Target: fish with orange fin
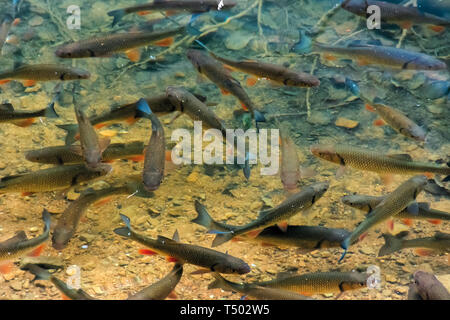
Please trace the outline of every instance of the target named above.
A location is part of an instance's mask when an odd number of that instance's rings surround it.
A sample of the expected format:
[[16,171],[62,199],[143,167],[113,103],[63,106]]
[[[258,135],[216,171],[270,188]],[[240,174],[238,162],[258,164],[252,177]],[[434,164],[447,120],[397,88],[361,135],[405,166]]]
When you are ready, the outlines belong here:
[[413,25],[424,24],[429,25],[431,29],[437,32],[442,31],[446,27],[450,26],[450,21],[426,12],[423,12],[416,7],[412,6],[408,7],[383,1],[367,0],[346,0],[341,5],[342,8],[364,18],[367,18],[367,8],[370,6],[377,6],[380,10],[380,15],[381,21],[398,25],[404,29],[410,29]]
[[364,234],[378,224],[389,219],[389,218],[394,217],[400,212],[406,208],[412,213],[418,213],[418,206],[415,200],[418,194],[422,191],[427,182],[426,176],[419,175],[411,178],[404,182],[391,193],[376,206],[357,227],[353,230],[351,234],[342,241],[341,246],[344,250],[339,262],[343,260],[347,252],[348,248],[358,240],[360,236]]
[[286,231],[287,225],[285,222],[300,211],[304,211],[309,208],[320,199],[327,190],[329,186],[329,182],[318,182],[305,187],[298,193],[292,195],[276,207],[260,212],[258,218],[242,226],[233,226],[232,230],[223,231],[217,230],[211,230],[207,231],[216,235],[211,247],[215,247],[228,241],[237,236],[250,233],[255,237],[266,227],[274,225],[278,225],[284,231]]
[[410,286],[410,290],[408,293],[408,300],[443,300],[450,301],[450,293],[444,284],[439,281],[436,276],[430,273],[424,271],[418,270],[413,274],[414,282]]
[[46,270],[37,265],[33,264],[29,264],[25,266],[24,265],[23,269],[28,271],[36,277],[31,281],[40,280],[46,280],[52,282],[55,287],[62,293],[63,300],[98,300],[88,294],[83,290],[70,287],[66,282],[59,279]]
[[127,300],[163,300],[169,297],[174,296],[173,293],[176,286],[179,282],[182,276],[183,272],[183,264],[176,263],[170,273],[163,278],[149,286],[134,294],[129,296]]
[[20,127],[25,127],[29,126],[34,123],[35,119],[39,117],[54,118],[59,118],[59,116],[56,112],[54,108],[54,103],[50,103],[46,108],[41,110],[28,112],[14,110],[14,107],[9,103],[0,104],[0,123],[7,123],[5,122],[11,123]]
[[[259,78],[265,78],[285,86],[302,87],[316,87],[320,85],[320,80],[313,75],[290,69],[280,65],[254,60],[242,60],[236,61],[221,57],[210,51],[210,54],[219,61],[233,68],[246,73],[251,74]],[[249,80],[251,85],[253,85],[252,80]]]
[[[392,128],[399,133],[407,137],[415,140],[421,142],[425,142],[426,138],[426,132],[422,128],[409,118],[402,112],[396,109],[381,103],[373,103],[369,104],[366,104],[366,109],[370,111],[375,112]],[[385,124],[382,122],[374,122],[375,126],[379,126]]]
[[107,14],[114,18],[112,26],[114,26],[126,15],[132,13],[136,13],[140,15],[144,15],[148,14],[152,11],[166,11],[166,15],[172,15],[177,12],[183,12],[200,13],[207,12],[211,10],[226,10],[235,6],[237,2],[233,0],[221,0],[222,6],[218,6],[220,1],[216,0],[154,0],[153,2],[124,8],[108,12]]
[[436,254],[434,253],[439,252],[450,252],[450,234],[440,232],[436,232],[434,236],[430,237],[419,238],[407,240],[403,239],[408,235],[408,231],[403,231],[396,235],[386,234],[382,235],[386,243],[380,248],[378,255],[379,257],[391,254],[398,251],[408,248],[415,248],[415,252],[420,256]]
[[204,51],[193,49],[189,49],[187,52],[187,56],[197,71],[201,74],[205,76],[219,87],[224,95],[229,93],[235,96],[241,103],[245,110],[249,110],[256,122],[264,122],[265,120],[263,114],[259,111],[239,82],[239,81],[232,77],[229,71],[225,69],[223,64],[215,59]]
[[447,69],[446,63],[429,55],[417,52],[397,48],[378,45],[360,44],[352,44],[347,47],[341,46],[328,46],[316,43],[314,46],[314,51],[318,53],[323,53],[325,58],[329,60],[335,60],[339,57],[355,60],[360,66],[375,65],[387,67],[395,69],[412,70],[440,70]]
[[188,263],[204,268],[195,273],[215,272],[231,274],[245,274],[251,271],[247,263],[240,259],[224,253],[211,249],[199,246],[179,242],[178,232],[174,233],[173,240],[159,235],[157,239],[154,239],[138,234],[131,228],[130,219],[121,213],[121,217],[126,226],[124,227],[115,229],[114,232],[119,235],[133,240],[144,245],[148,248],[146,252],[142,251],[143,253],[152,254],[160,254],[168,257],[169,261],[173,261],[181,264]]
[[22,80],[25,86],[32,86],[39,81],[65,81],[86,79],[90,79],[90,72],[80,69],[58,64],[37,64],[35,65],[24,65],[9,71],[0,72],[0,84],[6,83],[12,80]]
[[61,58],[78,58],[101,57],[108,57],[115,53],[126,52],[132,52],[132,59],[138,59],[137,53],[133,52],[134,49],[152,44],[157,45],[157,42],[164,40],[162,44],[167,44],[168,38],[171,38],[185,31],[185,27],[179,27],[174,29],[169,30],[145,32],[117,33],[102,37],[98,37],[65,44],[61,46],[55,51],[55,55]]
[[[443,221],[450,221],[450,213],[430,208],[430,204],[425,202],[418,202],[418,210],[417,214],[412,214],[406,209],[398,213],[395,218],[404,220],[405,224],[410,225],[412,220],[426,220],[431,223],[438,224]],[[384,200],[386,196],[372,196],[356,194],[348,195],[341,198],[341,201],[345,204],[366,212],[368,213],[372,211],[376,206]]]
[[42,234],[36,237],[31,239],[27,239],[26,235],[22,232],[20,232],[10,239],[4,242],[0,243],[0,270],[7,272],[8,266],[10,262],[16,259],[24,256],[28,254],[39,255],[42,251],[44,247],[46,241],[48,240],[50,232],[50,222],[51,224],[50,213],[44,209],[42,213],[42,218],[44,222],[44,229]]

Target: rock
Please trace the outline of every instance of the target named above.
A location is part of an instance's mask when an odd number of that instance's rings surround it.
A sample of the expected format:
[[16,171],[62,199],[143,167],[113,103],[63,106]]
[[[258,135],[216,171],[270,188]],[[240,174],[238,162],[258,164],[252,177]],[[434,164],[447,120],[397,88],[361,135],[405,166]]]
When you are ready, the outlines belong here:
[[395,283],[397,282],[397,278],[394,276],[390,274],[388,274],[385,276],[385,280],[390,283]]
[[28,229],[30,230],[28,231],[32,232],[36,232],[40,229],[37,227],[32,227]]
[[179,71],[177,72],[176,72],[174,76],[177,78],[185,78],[185,73]]
[[237,31],[232,33],[225,39],[225,45],[227,49],[234,50],[239,50],[245,48],[249,42],[252,38],[250,34],[246,32],[241,31]]
[[360,122],[352,120],[342,117],[340,117],[336,120],[335,125],[338,126],[343,127],[351,129],[357,127],[359,123]]
[[21,281],[17,280],[13,280],[15,281],[11,281],[9,284],[12,289],[16,291],[21,291],[22,289],[22,285]]
[[94,182],[91,186],[93,189],[98,190],[109,188],[112,187],[108,183],[102,180]]
[[311,115],[308,119],[307,117],[307,122],[318,125],[326,125],[330,123],[331,121],[331,117],[329,113],[328,112],[324,112],[316,111],[313,110]]
[[13,272],[9,272],[11,273],[3,274],[3,278],[7,281],[12,281],[10,280],[14,279],[16,274]]
[[85,242],[87,243],[91,243],[96,237],[97,236],[87,233],[82,233],[84,234],[80,234],[79,237],[80,240]]
[[29,25],[34,27],[37,26],[41,25],[44,21],[44,19],[40,16],[34,16],[34,17],[30,19],[28,23]]
[[194,183],[198,180],[199,176],[199,173],[197,171],[193,171],[186,179],[187,182]]
[[45,256],[31,257],[25,256],[27,257],[22,258],[19,265],[21,269],[28,264],[34,264],[46,269],[62,269],[65,265],[62,259],[63,258],[51,256]]

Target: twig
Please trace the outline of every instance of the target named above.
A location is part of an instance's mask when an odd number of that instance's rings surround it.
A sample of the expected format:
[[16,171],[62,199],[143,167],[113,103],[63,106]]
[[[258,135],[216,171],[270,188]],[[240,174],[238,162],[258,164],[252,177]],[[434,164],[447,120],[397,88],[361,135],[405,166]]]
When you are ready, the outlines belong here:
[[400,48],[408,32],[408,29],[402,29],[402,34],[396,46],[396,48]]
[[257,22],[259,33],[260,36],[264,36],[262,26],[261,28],[261,24],[262,8],[263,0],[259,0],[258,5]]
[[[310,118],[311,114],[311,110],[310,97],[311,88],[309,86],[306,92],[306,98],[307,114],[307,118]],[[312,76],[315,70],[318,59],[319,56],[316,56],[313,62],[312,68],[311,69],[310,73]]]
[[364,31],[365,31],[365,29],[361,29],[361,30],[355,32],[349,35],[343,37],[339,39],[332,44],[333,46],[344,40],[348,39]]
[[335,14],[340,8],[340,4],[336,4],[333,8],[328,11],[323,15],[322,16],[316,24],[314,25],[313,30],[318,30],[320,31],[319,27]]

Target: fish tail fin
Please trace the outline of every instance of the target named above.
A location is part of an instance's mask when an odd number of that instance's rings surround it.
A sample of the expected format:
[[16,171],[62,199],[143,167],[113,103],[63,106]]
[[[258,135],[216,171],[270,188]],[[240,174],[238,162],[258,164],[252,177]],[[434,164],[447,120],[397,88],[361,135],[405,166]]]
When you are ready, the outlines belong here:
[[207,211],[204,205],[202,205],[199,201],[195,200],[195,208],[198,215],[196,218],[191,220],[191,222],[201,225],[208,229],[208,230],[211,229],[215,221],[212,218]]
[[137,105],[136,116],[138,118],[142,117],[147,118],[152,114],[152,112],[146,100],[142,98],[138,101]]
[[344,250],[344,251],[339,260],[338,261],[339,263],[343,260],[346,255],[348,248],[350,245],[350,237],[346,237],[341,243],[341,248],[345,249]]
[[215,56],[215,55],[204,43],[199,40],[195,40],[196,43],[206,50],[212,55]]
[[222,232],[213,230],[208,233],[215,233],[216,235],[216,236],[212,243],[212,247],[215,247],[220,245],[231,240],[234,236],[234,232],[230,231],[226,232]]
[[74,143],[76,141],[75,136],[77,135],[78,131],[78,125],[76,124],[64,124],[62,125],[55,125],[59,128],[66,131],[67,133],[65,140],[66,145],[70,145]]
[[117,9],[119,10],[114,10],[107,13],[108,15],[113,17],[112,27],[113,27],[126,15],[125,10],[121,9]]
[[383,237],[385,241],[385,243],[380,249],[378,253],[378,256],[384,256],[395,252],[401,249],[401,244],[402,244],[401,240],[400,235],[394,236],[390,234],[382,234]]
[[32,264],[28,264],[22,268],[25,270],[27,270],[35,276],[35,278],[31,281],[33,282],[36,280],[48,280],[51,278],[51,274],[46,270],[42,268],[37,265]]
[[55,107],[54,109],[55,103],[53,102],[51,102],[45,110],[45,117],[50,118],[59,118],[59,116],[56,112]]
[[45,224],[44,231],[44,233],[49,232],[51,223],[51,216],[49,212],[45,208],[42,213],[42,218]]
[[214,276],[215,280],[208,285],[208,289],[216,289],[214,288],[224,289],[225,285],[225,280],[221,275],[217,273],[213,273],[212,275]]
[[253,111],[253,116],[256,122],[266,122],[266,120],[264,116],[260,111],[256,110]]
[[126,216],[122,214],[120,214],[120,216],[123,222],[125,223],[126,227],[123,227],[114,229],[114,232],[119,235],[129,238],[131,237],[131,230],[130,219]]

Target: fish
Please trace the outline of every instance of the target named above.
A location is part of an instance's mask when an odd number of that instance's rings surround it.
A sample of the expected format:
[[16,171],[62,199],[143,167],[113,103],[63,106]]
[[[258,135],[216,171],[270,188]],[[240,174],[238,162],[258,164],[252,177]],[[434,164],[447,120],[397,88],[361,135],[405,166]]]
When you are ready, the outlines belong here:
[[79,108],[75,106],[75,112],[77,120],[80,133],[80,146],[72,146],[75,153],[82,154],[88,168],[91,169],[96,169],[102,160],[102,154],[105,149],[109,146],[110,142],[110,138],[103,138],[99,139],[95,130],[85,113]]
[[[102,115],[89,117],[89,120],[96,129],[99,129],[112,124],[124,122],[131,124],[135,123],[138,119],[136,114],[137,108],[137,101],[132,103],[127,104],[112,108],[110,111]],[[163,115],[176,111],[176,107],[171,104],[165,93],[157,96],[145,98],[148,104],[152,106],[152,112]],[[66,144],[71,144],[75,142],[79,134],[79,129],[77,124],[66,124],[62,125],[56,125],[61,129],[67,131]],[[200,95],[196,95],[197,98],[203,102],[207,99]]]
[[24,65],[9,71],[0,72],[0,84],[4,84],[12,80],[23,80],[25,86],[33,86],[38,81],[67,81],[74,80],[89,79],[91,75],[88,71],[79,68],[75,68],[59,64],[39,64],[35,65]]
[[4,242],[0,243],[0,271],[3,273],[8,273],[10,268],[11,262],[16,259],[24,256],[28,254],[35,255],[39,255],[42,251],[44,249],[45,243],[48,240],[50,231],[50,225],[51,221],[50,214],[45,208],[42,213],[42,218],[44,222],[44,228],[42,234],[36,237],[28,240],[24,232],[19,232],[12,238]]
[[161,123],[155,114],[151,110],[145,99],[140,99],[137,108],[141,115],[140,116],[150,119],[152,124],[152,134],[148,145],[145,151],[143,175],[143,183],[146,190],[151,192],[157,190],[164,179],[165,157],[165,138],[164,129]]
[[264,287],[281,289],[293,291],[303,295],[311,295],[329,293],[340,293],[351,290],[356,290],[365,288],[367,285],[368,274],[364,272],[350,271],[352,272],[340,272],[334,271],[332,272],[322,272],[310,273],[298,275],[284,276],[271,280],[263,282],[255,282],[251,284]]
[[4,123],[8,122],[20,127],[26,127],[31,125],[35,120],[35,118],[41,117],[45,117],[51,119],[59,118],[59,116],[56,112],[54,107],[54,103],[49,104],[46,108],[36,111],[19,111],[15,110],[12,104],[8,103],[0,104],[0,123]]
[[342,8],[359,16],[366,18],[367,16],[367,7],[375,5],[380,8],[380,17],[382,21],[389,23],[397,24],[404,29],[408,29],[417,24],[426,24],[431,25],[431,28],[436,31],[441,29],[436,26],[450,26],[450,21],[444,19],[426,12],[422,12],[416,7],[412,6],[408,7],[383,1],[365,0],[346,0],[341,5]]
[[313,155],[321,159],[338,164],[343,168],[348,166],[365,171],[370,171],[382,174],[402,174],[409,175],[417,173],[432,173],[446,175],[450,175],[450,167],[445,167],[432,163],[413,161],[409,155],[405,154],[384,154],[378,151],[346,145],[319,145],[310,146],[310,150]]
[[[264,245],[271,245],[291,247],[296,247],[300,249],[304,252],[308,252],[323,248],[339,247],[342,240],[350,234],[349,230],[341,229],[329,228],[318,226],[306,226],[288,225],[285,231],[281,230],[278,226],[271,226],[264,229],[254,238],[248,237],[245,234],[240,236],[242,241],[253,241],[258,242]],[[239,227],[215,221],[211,217],[204,206],[197,200],[195,202],[195,208],[198,216],[190,221],[200,225],[210,230],[227,231],[239,229]]]
[[329,186],[329,182],[318,182],[305,187],[299,192],[290,196],[279,205],[271,209],[259,212],[259,217],[245,225],[237,227],[232,230],[226,231],[210,230],[209,233],[217,234],[212,244],[212,248],[224,243],[239,235],[254,231],[254,238],[263,228],[277,224],[278,224],[283,231],[286,230],[286,221],[300,211],[305,210],[312,206],[316,201],[320,199],[327,190]]
[[327,46],[320,44],[315,44],[314,47],[316,52],[325,53],[325,58],[329,60],[335,60],[339,57],[349,58],[357,61],[358,64],[362,66],[371,65],[376,65],[393,68],[393,69],[414,70],[440,70],[447,69],[446,63],[429,55],[422,53],[410,51],[393,47],[363,44],[355,44],[347,47],[339,46]]
[[114,195],[129,194],[131,190],[129,186],[125,185],[124,186],[112,187],[100,190],[86,189],[88,190],[83,191],[79,198],[72,202],[70,204],[61,215],[56,226],[53,231],[52,236],[52,245],[54,249],[61,250],[65,248],[75,233],[79,222],[82,216],[89,206],[103,199],[108,198]]
[[[73,147],[64,145],[65,146],[54,146],[35,150],[31,150],[25,153],[25,158],[29,161],[38,163],[62,165],[84,163],[84,159],[82,155],[73,151]],[[139,141],[133,141],[128,143],[115,143],[108,146],[102,154],[102,158],[104,162],[110,162],[117,159],[129,159],[138,162],[143,160],[143,153],[145,146],[143,142]]]
[[287,130],[283,127],[281,127],[280,132],[281,148],[280,175],[281,181],[285,189],[289,191],[297,190],[297,184],[301,177],[300,164],[297,152],[297,147],[293,140],[291,139]]
[[245,109],[248,109],[251,113],[256,122],[266,122],[264,115],[258,110],[239,82],[239,81],[232,77],[222,64],[203,51],[194,49],[187,49],[187,56],[188,58],[199,73],[205,76],[222,90],[222,93],[226,94],[230,93],[240,100]]
[[160,280],[136,293],[133,295],[129,296],[127,300],[163,300],[171,294],[180,280],[182,276],[183,272],[183,264],[176,263],[170,273]]
[[8,35],[14,19],[9,15],[6,15],[2,22],[0,26],[0,54],[1,54],[3,46],[6,41],[8,37]]
[[29,264],[23,268],[36,276],[32,281],[33,282],[37,280],[47,280],[53,283],[58,290],[61,291],[64,300],[99,300],[87,294],[84,290],[80,289],[71,288],[67,283],[59,279],[46,270],[37,265]]
[[218,129],[225,137],[226,133],[226,128],[223,120],[221,119],[201,101],[196,97],[184,88],[181,87],[170,86],[166,88],[166,94],[171,104],[176,107],[176,110],[182,112],[186,114],[195,121],[201,121],[204,126],[208,128]]
[[[378,253],[379,257],[388,255],[406,248],[421,248],[416,250],[417,255],[429,255],[431,251],[444,252],[450,252],[450,234],[440,232],[436,232],[434,236],[430,237],[419,238],[407,240],[403,240],[408,234],[407,230],[406,232],[401,232],[395,236],[390,234],[382,234],[385,241],[385,243],[380,249]],[[431,249],[429,250],[421,250],[423,249]]]
[[[320,85],[320,80],[316,77],[310,74],[290,69],[280,65],[265,62],[256,60],[243,60],[235,61],[217,55],[210,51],[210,53],[213,57],[226,65],[238,70],[255,76],[259,79],[260,78],[268,79],[276,83],[286,86],[306,88],[317,87]],[[253,80],[251,78],[246,80],[249,85],[249,81]]]
[[[398,213],[395,217],[401,219],[407,219],[405,220],[414,219],[427,220],[434,224],[438,223],[443,220],[446,221],[450,221],[450,213],[430,208],[430,204],[426,202],[418,202],[418,210],[417,214],[412,214],[406,209]],[[376,206],[384,200],[386,196],[375,196],[361,195],[355,194],[353,195],[348,195],[341,198],[341,201],[345,204],[364,211],[368,213],[372,211]]]
[[413,273],[414,282],[415,286],[420,297],[424,300],[450,300],[450,293],[442,283],[437,279],[435,275],[420,270]]
[[[168,16],[173,12],[182,11],[187,11],[193,13],[203,13],[212,10],[227,10],[235,6],[237,2],[233,0],[225,0],[221,1],[215,0],[155,0],[151,3],[149,3],[132,6],[116,10],[110,11],[106,14],[114,18],[111,26],[115,26],[125,15],[132,13],[146,14],[150,11],[164,11],[168,10]],[[222,6],[219,6],[219,2],[221,2]]]
[[296,293],[291,291],[280,289],[260,286],[249,283],[238,283],[232,282],[226,279],[217,273],[212,274],[216,280],[208,285],[208,289],[219,288],[226,291],[230,291],[237,292],[245,297],[252,297],[259,300],[311,300],[313,299]]
[[59,166],[23,174],[8,176],[0,179],[0,194],[4,193],[21,192],[25,194],[39,192],[46,192],[65,189],[96,178],[106,175],[112,171],[112,167],[107,164],[100,164],[96,171],[90,170],[83,164],[77,164],[79,165]]
[[352,244],[357,241],[360,236],[376,225],[394,216],[407,207],[410,212],[414,213],[418,213],[418,207],[415,201],[416,197],[424,188],[427,182],[427,178],[422,175],[417,175],[404,182],[391,193],[372,211],[368,214],[364,220],[353,230],[351,234],[342,241],[341,246],[344,250],[344,252],[338,262],[342,261],[346,254],[348,247]]
[[245,274],[251,271],[247,263],[240,259],[224,253],[211,249],[199,246],[179,242],[178,232],[175,232],[173,239],[159,236],[155,239],[143,236],[135,232],[131,227],[129,218],[121,213],[121,217],[126,227],[115,229],[114,232],[119,235],[129,238],[150,248],[150,250],[141,250],[140,253],[151,254],[158,253],[169,257],[169,261],[175,261],[182,264],[187,263],[205,268],[195,273],[216,272],[230,274]]
[[120,33],[112,34],[102,37],[98,37],[65,44],[57,48],[55,52],[55,55],[61,58],[77,58],[100,57],[108,57],[115,53],[127,52],[130,59],[135,62],[140,59],[140,54],[133,49],[152,44],[168,45],[173,42],[173,37],[184,32],[185,27],[178,27],[174,29],[160,31]]
[[407,137],[415,140],[421,142],[425,142],[426,138],[426,132],[418,125],[410,119],[403,113],[396,109],[386,105],[378,103],[370,105],[366,103],[366,109],[373,112],[376,112],[384,121],[377,120],[373,123],[377,126],[383,125],[385,121],[391,128],[392,128],[399,133]]

